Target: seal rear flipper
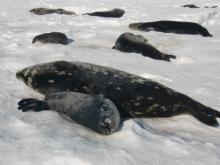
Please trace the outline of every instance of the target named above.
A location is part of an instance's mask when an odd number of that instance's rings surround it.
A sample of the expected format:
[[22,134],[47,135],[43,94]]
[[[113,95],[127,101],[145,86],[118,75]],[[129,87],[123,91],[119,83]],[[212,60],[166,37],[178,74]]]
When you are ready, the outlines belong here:
[[170,61],[170,59],[176,59],[176,56],[162,53],[163,55],[164,60],[166,61]]
[[211,108],[207,107],[203,106],[205,107],[198,108],[200,109],[193,110],[192,109],[191,114],[196,118],[203,123],[207,124],[205,125],[214,126],[219,126],[219,124],[216,118],[218,118],[216,117],[220,118],[220,112],[217,111]]
[[176,59],[176,56],[175,55],[171,55],[165,54],[165,56],[169,58]]

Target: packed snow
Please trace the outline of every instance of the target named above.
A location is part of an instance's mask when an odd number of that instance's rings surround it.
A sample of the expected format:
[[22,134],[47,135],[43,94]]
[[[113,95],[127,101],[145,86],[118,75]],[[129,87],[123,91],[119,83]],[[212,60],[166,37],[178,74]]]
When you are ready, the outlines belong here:
[[[35,0],[1,0],[0,11],[0,84],[1,88],[0,97],[0,165],[7,165],[141,165],[170,165],[174,164],[181,165],[220,165],[220,127],[210,127],[203,124],[191,116],[187,115],[181,115],[170,118],[138,119],[132,119],[125,121],[119,131],[109,136],[101,136],[67,119],[54,111],[32,112],[23,113],[17,110],[17,103],[20,99],[29,97],[42,98],[44,97],[26,86],[22,82],[16,79],[15,72],[23,68],[35,64],[58,60],[81,61],[115,68],[157,81],[189,96],[207,105],[220,111],[220,46],[220,0],[122,0]],[[128,24],[138,22],[157,21],[160,20],[192,21],[200,24],[207,28],[214,37],[204,37],[197,35],[188,35],[168,34],[157,32],[143,32],[128,30]],[[178,58],[169,62],[156,60],[134,53],[125,53],[111,49],[119,35],[125,32],[129,32],[142,35],[148,39],[150,43],[166,54],[175,54]],[[32,40],[36,35],[55,31],[62,32],[75,41],[66,46],[53,44],[31,44]],[[61,8],[76,12],[78,16],[61,15],[55,14],[39,16],[29,12],[34,7]],[[120,7],[126,11],[125,15],[120,18],[109,18],[93,17],[80,14],[101,10],[107,10]],[[194,4],[202,8],[196,9],[184,8],[180,7],[186,4]],[[204,8],[204,6],[214,6],[218,8]]]

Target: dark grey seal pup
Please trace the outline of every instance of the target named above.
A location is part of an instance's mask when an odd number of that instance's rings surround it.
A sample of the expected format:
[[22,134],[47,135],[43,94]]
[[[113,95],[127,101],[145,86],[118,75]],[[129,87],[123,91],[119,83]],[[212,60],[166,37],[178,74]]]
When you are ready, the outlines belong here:
[[40,64],[29,67],[17,72],[16,77],[24,81],[24,83],[33,89],[45,95],[57,92],[68,91],[72,91],[90,94],[92,95],[97,94],[101,94],[113,101],[119,110],[121,117],[127,118],[128,117],[169,117],[183,113],[187,113],[192,115],[202,122],[208,125],[214,126],[219,125],[215,117],[220,117],[220,112],[217,111],[198,102],[187,96],[165,86],[157,82],[130,74],[126,72],[111,68],[87,63],[79,62],[57,61],[53,62]]
[[75,12],[69,11],[67,11],[63,9],[54,9],[40,8],[35,8],[29,11],[37,15],[54,14],[52,13],[61,14],[72,15],[76,15]]
[[48,43],[61,44],[66,45],[72,42],[73,41],[72,39],[68,39],[66,35],[64,33],[56,32],[52,32],[50,33],[46,33],[39,35],[38,35],[35,37],[34,38],[32,42],[32,43],[39,42],[44,43]]
[[119,9],[115,8],[115,9],[108,11],[102,11],[90,13],[86,13],[82,15],[86,15],[95,16],[104,17],[109,17],[118,18],[123,16],[125,12],[123,9]]
[[191,8],[199,8],[199,7],[193,4],[187,4],[180,7]]
[[175,59],[177,57],[173,55],[169,55],[161,52],[157,49],[148,43],[147,44],[147,39],[140,35],[136,35],[126,32],[128,33],[124,33],[121,35],[119,37],[116,41],[115,46],[112,48],[125,52],[133,52],[143,54],[141,55],[146,56],[154,59],[161,60],[170,61],[170,57],[171,58]]
[[197,35],[195,34],[201,35],[205,37],[210,37],[212,36],[208,31],[207,29],[200,25],[196,23],[190,22],[169,21],[157,21],[155,22],[149,22],[135,23],[129,24],[129,28],[131,29],[143,31],[147,31],[147,32],[151,31],[155,31],[167,33],[188,34],[192,34]]
[[98,133],[105,135],[109,135],[113,133],[118,130],[120,123],[120,115],[117,108],[111,100],[104,98],[102,94],[92,95],[85,94],[74,92],[62,92],[58,93],[47,95],[43,101],[31,98],[26,99],[22,99],[22,100],[18,102],[19,107],[17,108],[25,112],[30,110],[35,111],[50,110],[54,110],[65,115],[69,117],[77,123],[89,128]]

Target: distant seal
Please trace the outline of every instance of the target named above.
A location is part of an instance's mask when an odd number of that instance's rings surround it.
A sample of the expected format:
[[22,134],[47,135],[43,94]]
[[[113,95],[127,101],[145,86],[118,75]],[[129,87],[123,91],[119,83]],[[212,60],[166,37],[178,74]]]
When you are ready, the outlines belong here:
[[109,17],[118,18],[123,16],[125,12],[123,9],[119,9],[115,8],[116,9],[113,9],[109,11],[101,11],[90,13],[86,13],[82,15],[85,15],[95,16],[104,17]]
[[24,112],[31,110],[35,111],[50,110],[54,110],[65,115],[69,117],[77,123],[89,128],[98,133],[105,135],[109,135],[113,133],[118,130],[120,123],[120,115],[117,108],[111,100],[104,98],[102,94],[95,95],[91,95],[74,92],[59,92],[61,93],[56,93],[48,95],[43,101],[31,98],[26,99],[22,99],[22,100],[18,102],[19,108]]
[[110,99],[117,107],[120,113],[121,117],[168,117],[183,113],[187,113],[192,115],[202,122],[208,125],[215,126],[218,124],[216,117],[220,117],[220,112],[219,112],[196,101],[186,96],[157,82],[130,74],[126,72],[111,68],[87,63],[81,62],[56,61],[54,62],[40,64],[25,68],[22,70],[17,72],[16,77],[24,81],[24,83],[33,89],[45,95],[57,92],[68,91],[72,91],[90,94],[92,95],[97,94],[103,94],[105,97]]
[[183,5],[182,7],[189,8],[199,8],[199,7],[193,4],[185,4],[187,5]]
[[50,33],[46,33],[38,35],[35,37],[34,38],[32,42],[32,43],[39,42],[44,43],[48,43],[61,44],[66,45],[72,42],[72,40],[67,38],[67,37],[64,33],[56,32],[52,32]]
[[213,6],[206,6],[203,8],[217,8],[219,6],[215,5]]
[[59,14],[72,15],[76,15],[75,12],[69,11],[67,11],[63,9],[54,9],[40,8],[35,8],[29,11],[37,15],[54,14],[53,13]]
[[116,41],[115,46],[112,48],[125,52],[133,52],[143,54],[141,55],[146,56],[154,59],[161,60],[170,61],[170,57],[171,58],[175,59],[177,57],[173,55],[169,55],[161,52],[154,47],[148,43],[147,44],[147,39],[140,35],[135,35],[131,33],[127,32],[128,33],[124,33],[121,35],[119,37]]
[[147,31],[147,32],[151,31],[155,31],[167,33],[187,34],[197,34],[201,35],[205,37],[210,37],[212,36],[208,31],[207,29],[200,25],[196,23],[190,22],[169,21],[168,21],[158,21],[154,22],[150,22],[134,23],[130,24],[129,27],[131,29],[143,31]]

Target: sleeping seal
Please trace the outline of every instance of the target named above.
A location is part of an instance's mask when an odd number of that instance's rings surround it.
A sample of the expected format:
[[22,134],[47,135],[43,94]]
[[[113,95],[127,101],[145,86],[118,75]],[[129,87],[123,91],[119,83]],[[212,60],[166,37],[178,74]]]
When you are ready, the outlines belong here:
[[62,92],[58,93],[47,95],[43,101],[31,98],[26,99],[22,99],[22,100],[18,102],[19,108],[24,112],[31,110],[35,111],[50,110],[54,110],[65,115],[69,117],[77,123],[91,129],[96,132],[104,135],[108,135],[114,133],[118,128],[120,124],[120,115],[117,108],[111,100],[104,98],[102,94],[92,95],[85,94],[74,92]]
[[46,33],[39,35],[35,36],[32,42],[32,43],[39,42],[44,43],[48,43],[61,44],[66,45],[72,42],[73,41],[72,39],[68,39],[66,35],[64,33],[56,32],[52,32],[50,33]]
[[123,9],[119,9],[115,8],[116,9],[113,9],[109,11],[98,11],[100,12],[86,13],[82,15],[85,15],[95,16],[104,17],[108,17],[119,18],[123,16],[125,12]]
[[212,36],[208,31],[207,29],[200,25],[196,23],[190,22],[169,21],[157,21],[155,22],[149,22],[135,23],[129,24],[129,28],[131,29],[143,31],[155,31],[167,33],[187,34],[197,34],[201,35],[205,37],[210,37]]
[[37,15],[43,15],[56,13],[57,14],[61,14],[72,15],[76,15],[75,12],[69,11],[67,11],[63,9],[54,9],[40,8],[36,8],[32,9],[29,11]]
[[24,81],[24,83],[33,89],[45,95],[57,92],[68,91],[72,91],[90,94],[103,94],[105,97],[110,99],[116,105],[119,110],[121,117],[168,117],[183,113],[187,113],[192,115],[202,122],[208,125],[215,126],[218,124],[216,117],[220,117],[220,112],[219,112],[196,101],[187,96],[154,81],[133,75],[126,72],[111,68],[87,63],[81,62],[56,61],[54,62],[40,64],[25,68],[22,70],[17,72],[16,77]]
[[187,4],[180,7],[191,8],[199,8],[199,7],[193,4]]
[[127,32],[128,33],[124,33],[121,35],[119,37],[116,41],[115,46],[112,48],[125,52],[133,52],[143,54],[141,55],[146,56],[154,59],[161,60],[170,61],[170,57],[171,58],[175,59],[177,57],[173,55],[169,55],[161,52],[151,45],[147,43],[147,39],[140,35],[135,35],[131,33]]

